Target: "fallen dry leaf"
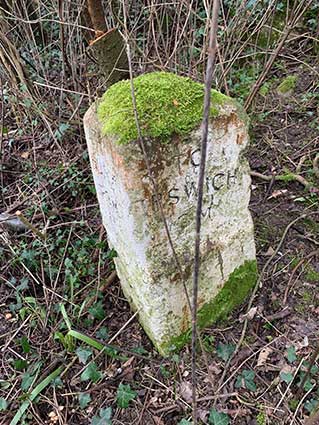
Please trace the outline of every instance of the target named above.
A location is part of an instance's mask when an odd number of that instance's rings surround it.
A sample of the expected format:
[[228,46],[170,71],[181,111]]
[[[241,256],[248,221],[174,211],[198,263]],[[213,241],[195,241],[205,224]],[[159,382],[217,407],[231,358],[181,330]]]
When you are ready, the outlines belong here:
[[26,159],[28,159],[30,155],[30,152],[26,151],[20,154],[21,158]]
[[158,407],[159,403],[158,402],[159,400],[157,396],[154,396],[150,398],[149,403],[150,406]]
[[252,307],[246,314],[242,315],[241,316],[239,320],[241,321],[239,322],[242,322],[247,319],[248,320],[252,320],[255,316],[258,311],[258,307]]
[[183,381],[180,386],[180,394],[183,399],[187,402],[191,402],[192,400],[192,385],[191,383],[187,381]]
[[263,349],[259,354],[257,362],[257,367],[259,367],[265,365],[267,360],[268,360],[269,355],[274,351],[269,347],[267,347]]
[[241,407],[237,409],[223,409],[222,411],[225,413],[231,415],[229,416],[243,417],[248,415],[249,413],[248,409],[242,408]]
[[50,417],[50,422],[55,423],[57,422],[59,418],[55,411],[52,411],[48,413],[49,419]]
[[287,193],[289,191],[286,189],[281,189],[283,190],[278,190],[274,191],[268,199],[275,199]]
[[133,356],[129,358],[122,366],[123,369],[129,367],[131,365],[135,358],[133,357],[135,356]]
[[206,420],[209,413],[209,410],[205,409],[199,409],[198,412],[199,419],[203,422],[206,423]]
[[164,423],[160,417],[154,416],[152,418],[155,424],[158,425],[164,425]]
[[286,364],[281,368],[280,373],[287,373],[285,374],[289,373],[293,374],[295,369],[296,368],[290,365]]
[[264,256],[271,257],[275,252],[274,250],[270,245],[268,249],[265,253],[263,253]]
[[302,341],[298,342],[297,343],[297,347],[300,348],[304,348],[309,346],[309,340],[307,335],[305,335]]
[[255,316],[258,310],[258,307],[252,307],[248,312],[247,314],[247,318],[248,320],[252,320]]
[[215,364],[210,365],[208,367],[210,372],[214,374],[215,375],[219,375],[222,371],[222,369]]

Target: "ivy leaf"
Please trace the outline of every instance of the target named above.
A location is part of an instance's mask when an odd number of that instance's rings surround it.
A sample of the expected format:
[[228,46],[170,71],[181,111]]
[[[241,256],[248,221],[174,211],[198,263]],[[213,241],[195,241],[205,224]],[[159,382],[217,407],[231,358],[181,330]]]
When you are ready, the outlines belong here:
[[[312,365],[312,367],[310,369],[310,373],[311,375],[315,375],[319,370],[319,369],[316,365]],[[303,363],[303,367],[307,370],[309,369],[310,365],[310,363],[306,361]]]
[[134,390],[131,389],[129,383],[128,385],[120,384],[117,391],[117,395],[116,399],[117,401],[117,405],[122,408],[126,408],[129,406],[129,402],[135,398],[137,394]]
[[98,415],[97,415],[92,418],[91,425],[112,425],[111,419],[112,411],[111,407],[107,407],[109,408],[101,409],[100,408]]
[[56,130],[54,134],[56,139],[60,141],[61,139],[62,141],[63,137],[68,129],[70,128],[70,125],[66,123],[61,123],[58,129]]
[[20,340],[20,344],[24,353],[29,353],[31,348],[30,347],[29,341],[28,340],[26,336],[22,336],[22,338]]
[[107,340],[109,335],[108,330],[104,325],[103,327],[102,327],[97,331],[96,336],[98,338],[102,340]]
[[181,363],[180,362],[180,356],[177,354],[173,354],[171,358],[171,360],[177,364]]
[[280,379],[288,384],[293,381],[293,377],[292,373],[288,372],[280,372]]
[[86,349],[82,347],[78,347],[75,352],[76,352],[77,355],[80,362],[84,364],[88,363],[87,362],[87,361],[92,354],[92,350],[90,349]]
[[137,346],[139,347],[132,348],[131,351],[138,354],[145,355],[149,354],[147,350],[143,347],[141,346]]
[[[310,379],[306,379],[305,383],[304,384],[303,389],[307,392],[311,390],[315,385],[316,384],[312,383]],[[299,385],[299,387],[301,383],[300,381]]]
[[2,397],[0,397],[0,411],[2,411],[6,410],[8,406],[8,402]]
[[159,367],[161,373],[164,378],[169,378],[171,374],[169,370],[167,370],[167,369],[164,365],[160,365],[160,369]]
[[15,291],[21,292],[26,289],[27,289],[29,285],[29,281],[27,277],[26,279],[25,277],[20,280],[20,284],[15,288],[17,290]]
[[310,399],[304,404],[304,408],[311,414],[315,411],[318,406],[319,402],[318,400],[314,399]]
[[58,376],[52,380],[51,385],[56,388],[63,388],[64,385],[62,380],[60,376]]
[[185,419],[183,419],[177,424],[180,425],[192,425],[192,422],[189,421]]
[[211,409],[210,414],[208,419],[210,424],[215,425],[229,425],[230,421],[229,416],[226,414],[218,411],[214,409]]
[[82,373],[81,376],[81,381],[85,381],[90,380],[95,383],[96,382],[102,377],[102,373],[97,369],[97,367],[95,363],[90,363]]
[[107,316],[103,307],[102,301],[99,301],[89,308],[89,311],[92,316],[96,319],[101,321],[102,320]]
[[26,360],[18,359],[14,361],[14,368],[19,371],[21,371],[27,368],[28,364]]
[[250,391],[255,392],[257,389],[256,385],[254,381],[255,376],[255,372],[251,371],[252,370],[245,369],[237,378],[235,385],[236,388],[244,388]]
[[24,391],[26,391],[30,388],[35,377],[35,376],[27,372],[23,374],[21,385],[21,389]]
[[231,344],[227,344],[219,343],[217,347],[217,353],[218,357],[219,357],[226,362],[229,359],[233,353],[235,349],[235,345]]
[[79,404],[81,409],[85,409],[91,401],[91,397],[90,394],[84,393],[80,393],[78,396]]
[[296,351],[295,347],[293,346],[291,346],[287,348],[287,359],[289,363],[292,363],[296,361],[297,360]]

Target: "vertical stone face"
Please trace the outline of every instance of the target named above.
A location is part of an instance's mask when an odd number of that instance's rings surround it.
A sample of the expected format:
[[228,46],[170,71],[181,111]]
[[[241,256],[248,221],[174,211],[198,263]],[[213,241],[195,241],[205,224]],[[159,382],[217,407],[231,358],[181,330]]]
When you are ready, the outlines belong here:
[[[139,320],[159,351],[164,355],[184,344],[188,338],[190,326],[190,313],[183,283],[175,263],[143,156],[137,142],[133,140],[128,143],[118,144],[119,134],[104,134],[103,124],[97,113],[97,105],[93,105],[86,113],[84,123],[92,170],[104,225],[107,231],[109,243],[118,253],[115,263],[124,293],[134,310],[138,310]],[[252,221],[248,208],[250,193],[250,183],[249,168],[243,154],[248,142],[246,125],[231,99],[223,99],[222,104],[217,105],[209,126],[207,161],[202,218],[200,283],[199,296],[199,325],[203,327],[225,316],[232,308],[242,302],[256,280],[255,248]],[[191,296],[194,248],[196,197],[199,168],[201,130],[197,123],[193,129],[181,134],[171,134],[165,142],[152,138],[145,138],[146,148],[173,243],[184,272],[184,283]]]

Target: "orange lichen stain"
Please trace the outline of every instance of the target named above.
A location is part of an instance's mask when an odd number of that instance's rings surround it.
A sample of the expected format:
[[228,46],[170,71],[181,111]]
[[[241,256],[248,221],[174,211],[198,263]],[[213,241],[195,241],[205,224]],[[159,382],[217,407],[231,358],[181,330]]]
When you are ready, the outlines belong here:
[[175,283],[180,280],[181,277],[179,272],[175,273],[170,279],[170,281],[173,283]]
[[122,156],[121,156],[116,152],[113,151],[112,154],[113,162],[115,165],[116,169],[122,169],[124,165],[124,161]]
[[182,314],[181,327],[181,331],[182,333],[188,330],[190,325],[190,315],[189,308],[187,304],[185,304],[182,309]]
[[198,297],[198,299],[197,303],[198,307],[202,306],[203,305],[205,301],[203,297]]
[[242,145],[244,141],[245,136],[244,135],[243,133],[239,133],[241,134],[237,134],[236,142],[238,145]]
[[102,172],[99,167],[98,164],[98,163],[97,159],[93,157],[92,160],[92,165],[93,171],[94,169],[97,173],[98,174],[102,174]]
[[137,170],[140,171],[146,170],[146,165],[144,160],[142,159],[143,160],[139,160],[137,163]]
[[206,247],[205,252],[209,252],[213,250],[214,248],[214,244],[207,235],[206,242]]

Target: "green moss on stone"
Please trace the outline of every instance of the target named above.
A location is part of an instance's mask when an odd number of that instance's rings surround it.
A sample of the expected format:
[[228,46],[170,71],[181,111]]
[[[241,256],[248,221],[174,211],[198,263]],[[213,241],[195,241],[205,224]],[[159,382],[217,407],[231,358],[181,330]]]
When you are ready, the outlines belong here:
[[[155,72],[140,76],[134,79],[134,86],[139,122],[143,136],[167,141],[172,134],[185,135],[201,123],[203,111],[204,86],[185,77],[181,77],[171,73],[161,72]],[[110,87],[103,96],[98,106],[98,117],[103,125],[103,131],[105,135],[115,136],[120,144],[127,143],[138,138],[132,103],[130,80],[125,80],[117,83]],[[211,117],[219,115],[219,107],[228,102],[232,102],[232,99],[212,89],[211,98]]]
[[256,281],[257,275],[257,269],[256,260],[251,261],[247,261],[242,265],[232,272],[228,279],[228,280],[221,290],[212,302],[201,308],[198,313],[198,324],[200,328],[202,328],[220,319],[225,319],[228,313],[233,310],[233,308],[242,303],[245,298]]
[[[246,262],[232,272],[227,281],[213,300],[199,309],[198,314],[198,325],[200,329],[204,328],[219,320],[223,320],[227,318],[227,316],[234,308],[242,303],[256,282],[257,278],[257,265],[255,260],[246,261]],[[180,335],[172,338],[166,343],[159,347],[160,352],[167,353],[181,349],[190,340],[191,332],[192,331],[188,330]]]
[[297,76],[292,76],[289,76],[284,79],[277,88],[278,93],[282,94],[286,94],[293,91],[295,88],[297,80]]

